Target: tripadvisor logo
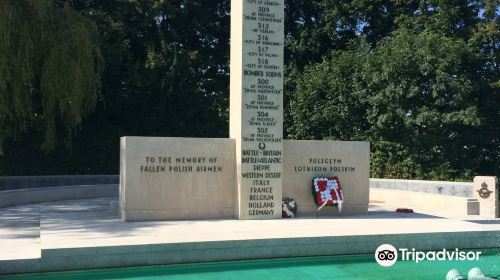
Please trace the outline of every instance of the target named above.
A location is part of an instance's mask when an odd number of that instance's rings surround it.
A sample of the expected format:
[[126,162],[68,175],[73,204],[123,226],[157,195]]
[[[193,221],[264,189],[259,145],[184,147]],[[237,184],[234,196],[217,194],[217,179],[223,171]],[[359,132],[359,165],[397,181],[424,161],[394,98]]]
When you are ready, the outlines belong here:
[[375,259],[380,266],[389,267],[393,265],[397,262],[398,258],[403,261],[413,261],[417,263],[425,260],[430,261],[470,261],[479,260],[481,252],[477,251],[462,251],[458,249],[452,250],[443,249],[438,251],[420,251],[413,249],[402,248],[396,249],[392,244],[383,244],[378,247],[375,252]]
[[375,258],[378,264],[382,266],[387,267],[394,265],[397,261],[398,257],[398,253],[396,248],[393,246],[389,244],[384,244],[379,246],[375,252]]

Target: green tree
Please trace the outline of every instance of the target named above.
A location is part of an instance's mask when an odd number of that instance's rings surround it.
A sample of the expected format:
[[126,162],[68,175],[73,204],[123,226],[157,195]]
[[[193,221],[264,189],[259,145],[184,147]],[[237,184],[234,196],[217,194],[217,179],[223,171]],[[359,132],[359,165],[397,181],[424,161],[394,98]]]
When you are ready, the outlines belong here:
[[296,89],[290,102],[290,120],[287,132],[288,137],[295,139],[322,139],[355,140],[365,139],[369,128],[366,116],[368,105],[364,90],[360,87],[360,83],[356,81],[362,78],[358,67],[365,64],[367,47],[360,46],[358,50],[346,51],[335,51],[321,63],[307,66],[304,72],[295,74],[294,78]]
[[[500,133],[499,54],[499,0],[473,1],[462,0],[452,1],[382,1],[319,2],[327,15],[320,17],[324,20],[305,31],[319,38],[326,33],[321,29],[330,25],[329,35],[332,40],[341,38],[340,29],[354,31],[356,38],[347,37],[344,44],[312,52],[313,59],[304,59],[305,63],[294,63],[291,55],[286,81],[286,131],[291,138],[330,139],[352,140],[366,139],[372,142],[372,176],[383,177],[433,179],[470,179],[475,174],[500,174]],[[302,43],[292,36],[287,44],[294,47],[290,53]],[[351,15],[350,24],[341,24],[345,14]]]
[[487,0],[482,2],[481,9],[483,13],[474,27],[468,42],[469,48],[473,50],[474,54],[470,59],[472,65],[470,65],[471,72],[474,76],[474,86],[480,105],[480,114],[483,124],[475,133],[476,144],[472,148],[475,152],[475,158],[481,159],[478,164],[482,174],[500,176],[500,0]]
[[474,74],[465,65],[473,54],[463,40],[449,38],[431,31],[417,32],[401,28],[382,41],[372,50],[364,43],[357,44],[351,51],[335,52],[320,64],[309,66],[297,81],[297,90],[290,104],[293,124],[288,134],[295,138],[323,139],[328,138],[345,140],[366,139],[371,141],[373,146],[372,163],[372,176],[382,177],[438,179],[469,177],[483,158],[477,158],[473,147],[478,145],[474,135],[482,126],[480,94],[474,87]]
[[[499,13],[499,0],[429,0],[423,1],[363,0],[347,1],[309,0],[286,0],[285,5],[285,135],[290,138],[368,140],[372,143],[372,175],[381,177],[451,179],[470,179],[473,174],[500,174]],[[60,39],[51,39],[48,45],[31,36],[38,45],[23,44],[20,48],[0,40],[0,59],[5,59],[7,45],[19,58],[9,58],[9,64],[0,64],[0,72],[19,77],[23,74],[27,82],[17,78],[16,88],[30,84],[26,97],[6,88],[0,98],[0,117],[2,124],[5,152],[0,159],[0,173],[13,175],[70,173],[118,173],[118,138],[125,135],[202,137],[228,137],[229,34],[230,0],[199,1],[121,0],[59,0],[27,1],[0,0],[9,4],[0,8],[2,15],[10,13],[11,20],[0,19],[2,36],[16,36],[24,40],[23,34],[37,34],[34,30],[42,27],[44,21],[58,22],[59,17],[29,16],[36,11],[66,11],[77,22],[87,22],[88,32],[78,34],[99,34],[90,41],[100,43],[105,65],[102,75],[101,98],[93,112],[87,114],[97,99],[81,99],[84,119],[76,129],[64,125],[68,119],[60,109],[55,119],[56,132],[51,135],[40,92],[41,58],[46,59],[48,51],[38,52],[36,48],[51,49]],[[47,134],[66,139],[70,130],[75,136],[71,145],[56,141],[55,149],[43,153],[35,143],[52,142]],[[24,102],[31,99],[31,113],[5,110]],[[11,21],[30,32],[13,32]],[[99,62],[97,49],[77,58],[96,57]],[[3,75],[0,79],[0,87],[13,78]],[[37,24],[20,21],[27,16]],[[12,19],[12,7],[16,7],[16,17]],[[91,77],[90,72],[81,72],[82,76]],[[57,73],[51,73],[52,78],[60,79]],[[11,65],[16,59],[24,63]]]
[[101,100],[93,113],[89,115],[76,132],[72,146],[59,145],[51,153],[43,153],[25,145],[40,137],[37,131],[31,130],[8,143],[10,151],[0,160],[0,169],[6,174],[97,174],[118,173],[119,137],[129,135],[184,137],[228,137],[229,58],[229,0],[207,1],[110,1],[76,0],[66,3],[96,24],[106,67],[102,75]]
[[29,129],[43,131],[43,148],[48,151],[54,148],[60,135],[69,140],[75,129],[82,121],[83,117],[93,110],[100,94],[100,78],[103,62],[97,39],[97,30],[93,22],[77,13],[67,5],[57,5],[51,0],[30,1],[26,0],[2,0],[0,10],[0,148],[4,141]]
[[[393,37],[380,43],[363,68],[365,85],[371,105],[367,113],[367,118],[372,126],[369,137],[373,140],[377,156],[381,156],[386,166],[374,166],[372,170],[374,176],[438,179],[457,178],[476,168],[473,154],[467,148],[475,142],[473,136],[474,129],[481,126],[477,94],[474,90],[472,77],[464,66],[471,54],[463,40],[449,38],[429,31],[417,33],[404,29],[396,31]],[[383,161],[375,157],[374,161]],[[464,160],[472,161],[467,164]]]

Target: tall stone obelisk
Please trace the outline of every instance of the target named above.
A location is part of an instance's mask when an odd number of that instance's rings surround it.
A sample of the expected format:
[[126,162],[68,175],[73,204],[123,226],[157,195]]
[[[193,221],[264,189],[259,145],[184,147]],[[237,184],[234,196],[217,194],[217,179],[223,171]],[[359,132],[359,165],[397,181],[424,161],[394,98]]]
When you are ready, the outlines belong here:
[[237,188],[235,192],[237,205],[236,210],[236,217],[240,219],[265,219],[281,217],[282,183],[283,113],[283,63],[284,41],[284,0],[232,0],[231,4],[230,105],[230,137],[236,139],[236,174]]

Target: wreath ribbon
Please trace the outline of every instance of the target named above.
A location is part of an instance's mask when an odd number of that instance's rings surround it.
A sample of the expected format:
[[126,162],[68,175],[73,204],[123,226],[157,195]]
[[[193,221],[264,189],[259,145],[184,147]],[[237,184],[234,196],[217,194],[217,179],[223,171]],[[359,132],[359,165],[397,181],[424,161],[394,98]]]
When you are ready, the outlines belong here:
[[336,205],[340,213],[342,210],[343,199],[344,199],[340,183],[338,177],[331,177],[327,178],[323,177],[319,177],[313,179],[313,194],[315,202],[319,206],[316,211],[320,211],[324,206],[331,205]]

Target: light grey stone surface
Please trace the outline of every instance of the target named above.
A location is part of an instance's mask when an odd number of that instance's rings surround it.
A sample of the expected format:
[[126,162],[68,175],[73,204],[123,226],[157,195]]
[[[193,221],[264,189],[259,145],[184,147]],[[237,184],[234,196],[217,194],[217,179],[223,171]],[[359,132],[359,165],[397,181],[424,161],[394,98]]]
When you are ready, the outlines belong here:
[[480,205],[479,214],[481,217],[488,218],[492,219],[500,217],[500,189],[499,185],[498,178],[493,176],[476,176],[474,179],[474,197],[478,200]]
[[[355,213],[364,213],[368,210],[369,194],[369,178],[370,160],[369,155],[370,147],[368,142],[325,141],[305,140],[285,140],[284,143],[283,196],[295,199],[298,205],[298,216],[311,215],[315,215],[318,207],[314,202],[312,194],[312,181],[315,177],[324,176],[328,177],[333,176],[338,176],[344,195],[344,203],[342,206],[342,212],[346,214]],[[335,215],[337,210],[332,207],[325,207],[318,213],[329,216]]]
[[453,196],[420,192],[416,192],[392,189],[372,188],[370,190],[370,201],[374,203],[384,203],[390,205],[394,205],[394,209],[399,208],[410,208],[427,213],[436,213],[439,215],[464,216],[469,215],[471,210],[470,205],[474,203],[473,199],[457,196]]
[[139,137],[121,137],[120,207],[121,211],[121,217],[127,221],[165,220],[200,219],[213,218],[230,218],[234,216],[234,165],[235,151],[234,140],[230,139]]
[[116,217],[121,218],[121,215],[119,201],[111,201],[110,204],[110,209],[112,216]]
[[236,140],[236,210],[236,216],[241,219],[252,219],[281,218],[283,129],[283,77],[284,65],[283,61],[284,45],[284,1],[251,1],[231,0],[231,47],[230,60],[231,64],[230,83],[230,137]]
[[26,204],[57,201],[105,197],[114,197],[118,196],[118,184],[107,184],[105,185],[81,185],[52,187],[48,187],[29,189],[20,189],[16,190],[0,191],[0,208]]
[[479,215],[480,213],[480,205],[478,200],[476,199],[467,199],[467,214],[470,215]]
[[45,256],[36,260],[0,261],[0,273],[6,274],[24,272],[41,272],[86,269],[174,264],[205,262],[276,258],[325,256],[355,254],[372,254],[380,244],[388,243],[400,248],[414,248],[418,250],[436,250],[461,248],[466,249],[473,249],[492,248],[498,245],[494,240],[500,236],[500,232],[491,233],[487,232],[467,232],[466,234],[444,233],[430,233],[406,234],[397,236],[391,235],[376,236],[372,235],[365,236],[298,238],[268,240],[265,246],[254,245],[251,240],[244,240],[233,242],[227,241],[217,242],[217,246],[202,246],[210,243],[184,243],[172,249],[162,244],[154,244],[140,247],[145,248],[139,252],[118,252],[112,247],[107,247],[99,253],[89,251],[85,254],[80,254],[71,248],[53,250],[52,256]]
[[95,185],[119,184],[119,179],[118,175],[55,175],[53,176],[0,176],[0,191],[6,190],[27,189],[62,186]]
[[145,222],[127,223],[112,216],[109,210],[110,198],[67,201],[0,209],[0,274],[31,272],[168,264],[226,260],[242,260],[246,259],[372,253],[380,244],[390,243],[398,247],[411,247],[429,250],[447,248],[488,248],[500,246],[500,224],[489,221],[465,221],[442,218],[416,213],[410,215],[395,213],[379,206],[372,206],[366,215],[347,215],[340,219],[240,220],[224,220]]
[[474,198],[473,189],[473,183],[463,182],[430,181],[414,180],[385,179],[384,179],[372,178],[370,180],[370,188],[392,189],[399,190],[428,193],[433,194],[438,194],[463,197],[470,198]]

